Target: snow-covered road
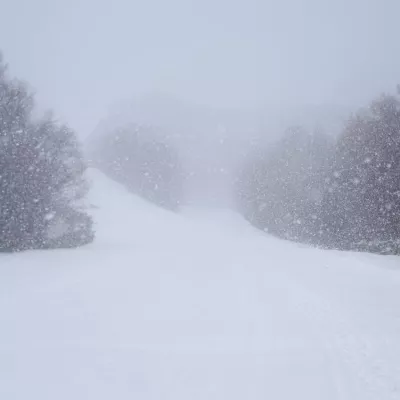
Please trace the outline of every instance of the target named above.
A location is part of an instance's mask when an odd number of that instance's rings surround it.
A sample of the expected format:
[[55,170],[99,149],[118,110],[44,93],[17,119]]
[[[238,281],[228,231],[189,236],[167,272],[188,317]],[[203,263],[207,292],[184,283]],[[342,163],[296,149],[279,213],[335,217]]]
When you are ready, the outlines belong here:
[[99,236],[94,244],[81,249],[1,255],[0,278],[0,399],[24,400],[183,399],[235,399],[375,400],[400,399],[400,258],[316,250],[272,238],[255,230],[233,212],[221,210],[187,210],[179,216],[156,208],[129,194],[117,184],[92,170],[93,180],[92,203],[98,206],[94,211]]

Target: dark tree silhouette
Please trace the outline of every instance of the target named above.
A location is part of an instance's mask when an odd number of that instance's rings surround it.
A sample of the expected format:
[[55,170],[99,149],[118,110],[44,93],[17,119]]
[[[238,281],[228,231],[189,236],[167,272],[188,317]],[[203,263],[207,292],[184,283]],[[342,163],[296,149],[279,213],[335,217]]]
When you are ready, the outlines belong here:
[[396,254],[400,253],[400,103],[396,96],[382,95],[365,110],[361,110],[350,118],[338,140],[333,144],[326,135],[309,135],[300,129],[292,129],[274,146],[252,158],[248,163],[240,181],[240,206],[243,213],[253,224],[264,230],[281,237],[329,248]]
[[239,206],[245,216],[256,226],[277,236],[289,239],[308,242],[317,240],[316,235],[320,235],[319,222],[319,210],[323,194],[324,174],[332,145],[328,137],[321,133],[309,134],[298,126],[288,130],[280,141],[266,150],[254,155],[248,161],[238,185]]
[[400,101],[394,96],[383,95],[372,103],[368,109],[361,111],[355,116],[350,119],[342,135],[338,140],[329,178],[329,186],[324,197],[324,219],[332,246],[343,249],[365,250],[392,253],[399,251],[400,225]]
[[131,125],[126,127],[116,129],[107,134],[99,141],[94,158],[95,165],[112,177],[122,183],[133,192],[162,207],[170,209],[178,209],[181,196],[182,181],[178,156],[171,146],[157,135],[153,129],[137,125]]
[[23,82],[8,77],[6,66],[0,61],[0,248],[4,251],[18,251],[36,248],[61,247],[73,247],[93,241],[92,223],[91,218],[79,209],[79,202],[85,194],[86,187],[83,177],[85,166],[74,132],[65,126],[59,126],[49,115],[38,121],[33,121],[32,114],[35,101]]

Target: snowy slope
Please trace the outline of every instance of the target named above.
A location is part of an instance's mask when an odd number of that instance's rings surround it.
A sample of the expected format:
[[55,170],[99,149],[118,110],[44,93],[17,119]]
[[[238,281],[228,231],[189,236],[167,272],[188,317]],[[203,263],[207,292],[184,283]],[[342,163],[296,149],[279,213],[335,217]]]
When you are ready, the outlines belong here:
[[0,278],[0,399],[36,400],[169,399],[174,400],[205,399],[316,399],[383,400],[400,398],[400,291],[399,258],[315,250],[271,238],[254,230],[237,215],[229,211],[187,210],[180,216],[158,209],[135,197],[97,172],[92,170],[93,189],[91,193],[98,233],[96,243],[80,249],[1,255]]

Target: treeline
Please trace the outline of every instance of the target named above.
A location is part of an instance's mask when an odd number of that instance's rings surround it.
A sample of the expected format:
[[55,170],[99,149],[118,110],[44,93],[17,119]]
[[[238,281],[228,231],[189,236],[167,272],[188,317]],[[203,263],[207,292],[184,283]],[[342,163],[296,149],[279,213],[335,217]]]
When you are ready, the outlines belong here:
[[[291,127],[276,144],[249,154],[238,176],[235,188],[238,209],[255,226],[279,237],[324,248],[377,252],[387,254],[400,254],[400,100],[397,96],[383,95],[371,103],[369,107],[350,117],[338,139],[321,131],[309,132],[301,127]],[[94,237],[92,220],[83,203],[88,187],[85,177],[86,166],[76,134],[69,127],[58,124],[49,114],[37,119],[33,117],[35,101],[26,84],[9,76],[6,65],[0,57],[0,251],[17,251],[48,248],[75,247],[91,242]],[[92,146],[91,157],[93,165],[124,185],[131,191],[164,208],[178,210],[183,201],[185,185],[190,174],[182,168],[181,160],[172,142],[160,130],[137,124],[108,127]]]
[[49,114],[39,119],[33,119],[35,101],[26,84],[9,76],[6,65],[0,56],[0,251],[19,251],[31,249],[74,247],[91,242],[94,237],[91,218],[86,212],[82,202],[88,188],[84,176],[86,166],[75,133],[67,126],[58,124]]
[[400,254],[400,102],[397,96],[384,95],[371,103],[368,109],[362,110],[350,118],[337,140],[321,132],[309,133],[300,128],[289,129],[282,139],[272,147],[249,156],[238,180],[236,189],[238,206],[244,216],[256,226],[279,237],[326,248],[396,254]]
[[99,137],[92,149],[92,163],[111,178],[121,183],[132,192],[161,207],[172,210],[178,210],[182,200],[183,180],[181,163],[177,152],[165,135],[161,135],[155,128],[136,124],[126,124],[115,128],[107,128]]

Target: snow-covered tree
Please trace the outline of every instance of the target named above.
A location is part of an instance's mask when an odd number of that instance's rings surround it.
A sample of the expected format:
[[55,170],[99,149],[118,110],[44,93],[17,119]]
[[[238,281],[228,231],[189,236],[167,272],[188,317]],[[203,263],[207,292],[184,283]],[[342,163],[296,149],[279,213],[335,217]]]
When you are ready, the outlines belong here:
[[82,175],[86,167],[74,132],[66,126],[59,126],[49,115],[36,122],[32,116],[34,100],[25,84],[8,76],[5,64],[0,59],[0,251],[18,251],[35,248],[74,247],[93,241],[92,221],[79,204],[85,193],[87,187]]

